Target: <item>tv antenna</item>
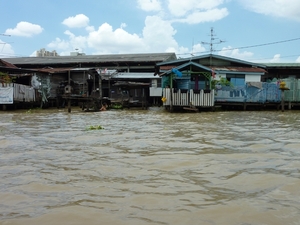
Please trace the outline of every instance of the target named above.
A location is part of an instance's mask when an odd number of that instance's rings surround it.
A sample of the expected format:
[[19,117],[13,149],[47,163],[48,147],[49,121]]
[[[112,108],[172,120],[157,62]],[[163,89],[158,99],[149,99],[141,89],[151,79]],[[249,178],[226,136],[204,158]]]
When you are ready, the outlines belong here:
[[[219,44],[224,42],[226,41],[221,40],[218,38],[216,38],[216,33],[215,35],[214,30],[212,26],[210,32],[210,33],[209,37],[210,35],[210,42],[202,42],[200,43],[205,44],[210,46],[210,66],[212,66],[212,55],[215,50],[214,49],[214,45]],[[217,40],[219,41],[216,41]]]

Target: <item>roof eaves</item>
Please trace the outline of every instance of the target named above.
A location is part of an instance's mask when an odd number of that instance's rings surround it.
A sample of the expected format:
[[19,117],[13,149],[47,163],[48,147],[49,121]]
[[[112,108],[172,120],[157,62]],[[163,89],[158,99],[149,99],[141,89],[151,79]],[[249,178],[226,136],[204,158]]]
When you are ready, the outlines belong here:
[[[189,61],[191,62],[188,62],[179,66],[173,68],[173,69],[177,69],[178,70],[182,69],[187,66],[192,65],[193,65],[199,68],[209,71],[213,70],[212,69],[208,67],[202,65],[194,62],[193,61]],[[165,74],[169,74],[173,71],[172,70],[171,68],[170,70],[166,71],[163,73],[158,76],[160,76],[167,75]]]
[[[259,64],[242,60],[228,57],[219,55],[216,55],[212,54],[212,59],[213,58],[221,59],[244,64],[253,66],[254,67],[260,67],[264,68],[267,67],[263,64]],[[205,54],[205,55],[189,57],[188,58],[184,58],[172,61],[163,62],[157,63],[157,66],[166,65],[174,63],[178,63],[183,62],[197,60],[203,59],[211,56],[210,54]]]

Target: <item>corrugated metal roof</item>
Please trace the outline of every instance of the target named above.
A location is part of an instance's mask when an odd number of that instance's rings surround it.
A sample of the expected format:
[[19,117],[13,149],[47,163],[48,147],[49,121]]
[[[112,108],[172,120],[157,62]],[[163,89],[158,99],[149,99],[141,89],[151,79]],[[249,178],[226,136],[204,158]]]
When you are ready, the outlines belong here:
[[172,73],[172,68],[176,68],[178,70],[185,69],[183,68],[193,66],[199,69],[201,69],[207,71],[211,71],[211,68],[204,66],[200,64],[196,63],[192,61],[190,61],[188,62],[183,64],[176,67],[174,66],[168,70],[161,74],[158,75],[160,76],[164,76],[169,74]]
[[19,68],[14,65],[8,62],[1,59],[0,60],[0,66],[10,68]]
[[146,54],[121,54],[99,55],[90,55],[68,56],[46,57],[29,57],[9,58],[5,58],[4,60],[15,65],[24,64],[43,64],[48,65],[55,64],[78,63],[90,63],[113,62],[159,62],[164,61],[173,60],[177,59],[175,53],[148,53]]
[[47,67],[45,68],[37,69],[33,69],[37,72],[50,73],[52,74],[55,73],[59,73],[71,71],[73,68],[55,68]]
[[88,71],[92,70],[96,72],[96,69],[94,68],[76,68],[70,67],[62,68],[58,68],[47,67],[43,68],[37,69],[32,69],[33,71],[38,72],[50,73],[51,74],[58,73],[62,73],[70,71],[78,71],[82,72],[84,71]]
[[172,72],[172,68],[176,68],[176,69],[180,70],[188,66],[194,66],[198,68],[200,68],[207,71],[211,71],[212,70],[218,73],[222,72],[233,73],[258,73],[263,74],[268,72],[264,69],[255,67],[207,67],[199,64],[192,61],[186,63],[176,67],[174,66],[160,66],[161,70],[166,69],[164,70],[168,70],[162,74],[158,75],[161,76],[166,75]]
[[154,79],[159,77],[156,76],[155,78],[154,73],[117,73],[113,75],[112,78],[131,79]]
[[300,63],[263,63],[263,65],[267,66],[269,68],[300,68]]
[[268,72],[264,69],[255,67],[213,67],[211,68],[215,71],[222,72],[220,71],[231,72],[238,72],[255,73],[266,73]]
[[112,85],[115,86],[127,87],[131,87],[146,86],[150,86],[150,83],[137,82],[123,81],[119,81],[114,84]]
[[157,63],[158,66],[171,64],[178,63],[182,62],[182,63],[190,61],[201,60],[199,59],[209,58],[212,56],[213,59],[220,59],[233,62],[239,63],[247,65],[255,66],[260,67],[265,67],[265,65],[263,64],[259,64],[242,60],[237,59],[223,56],[219,55],[210,54],[206,54],[206,55],[197,56],[193,56],[193,57],[179,59],[172,61],[163,62]]

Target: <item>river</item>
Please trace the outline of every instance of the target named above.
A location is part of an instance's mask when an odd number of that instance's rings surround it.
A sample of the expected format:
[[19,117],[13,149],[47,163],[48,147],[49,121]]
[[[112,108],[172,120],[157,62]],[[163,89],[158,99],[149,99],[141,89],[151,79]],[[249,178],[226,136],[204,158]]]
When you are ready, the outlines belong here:
[[[300,224],[300,111],[240,111],[185,113],[169,113],[160,108],[151,108],[147,110],[110,110],[103,112],[84,112],[75,109],[69,114],[65,109],[16,111],[0,112],[0,225],[11,225],[60,224],[67,225],[87,224],[132,225],[196,225],[277,225]],[[99,125],[104,129],[90,130],[89,127]]]

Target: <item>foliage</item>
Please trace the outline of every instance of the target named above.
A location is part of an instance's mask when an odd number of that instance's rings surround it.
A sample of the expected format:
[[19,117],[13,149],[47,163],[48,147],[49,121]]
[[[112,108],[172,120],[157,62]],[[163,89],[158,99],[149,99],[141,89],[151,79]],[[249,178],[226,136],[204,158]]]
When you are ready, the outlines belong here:
[[226,86],[233,87],[233,85],[230,81],[225,78],[220,76],[219,78],[221,79],[217,80],[213,80],[212,83],[212,89],[215,89],[216,85]]
[[16,77],[13,77],[6,73],[0,72],[0,82],[3,83],[10,83],[14,82],[15,78]]
[[122,103],[119,103],[115,102],[117,103],[112,103],[110,107],[113,109],[122,109],[123,107]]
[[99,130],[104,129],[102,126],[98,125],[92,126],[92,125],[88,127],[87,126],[86,130]]

